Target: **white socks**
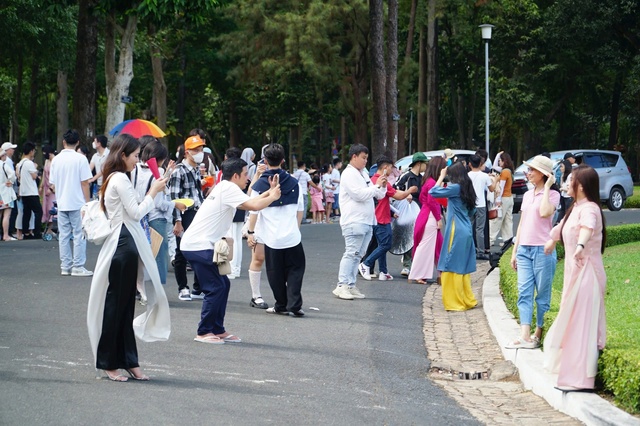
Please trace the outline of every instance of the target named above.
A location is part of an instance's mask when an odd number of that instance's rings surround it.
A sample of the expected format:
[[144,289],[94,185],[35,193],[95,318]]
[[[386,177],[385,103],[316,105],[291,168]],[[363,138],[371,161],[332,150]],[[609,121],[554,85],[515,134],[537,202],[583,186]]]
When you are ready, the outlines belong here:
[[261,270],[259,271],[254,271],[250,270],[248,271],[249,275],[249,279],[252,293],[252,298],[256,299],[261,297],[260,284],[261,286]]

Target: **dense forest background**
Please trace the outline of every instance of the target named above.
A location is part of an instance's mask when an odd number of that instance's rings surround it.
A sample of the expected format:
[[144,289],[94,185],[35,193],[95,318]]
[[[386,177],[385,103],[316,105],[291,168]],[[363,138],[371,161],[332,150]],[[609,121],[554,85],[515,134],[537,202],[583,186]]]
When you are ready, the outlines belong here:
[[[386,151],[396,159],[418,150],[485,147],[485,110],[484,45],[478,25],[495,24],[490,45],[490,93],[491,155],[505,149],[519,162],[539,152],[582,147],[621,150],[637,181],[640,152],[640,6],[637,0],[368,0],[4,0],[0,6],[0,140],[61,144],[61,135],[69,126],[79,130],[86,144],[124,119],[145,118],[157,123],[169,133],[165,141],[173,150],[195,126],[206,130],[218,160],[229,145],[258,149],[269,141],[281,142],[292,156],[319,164],[344,153],[350,144],[360,142],[372,147],[372,158]],[[122,96],[131,96],[132,103],[121,103]]]

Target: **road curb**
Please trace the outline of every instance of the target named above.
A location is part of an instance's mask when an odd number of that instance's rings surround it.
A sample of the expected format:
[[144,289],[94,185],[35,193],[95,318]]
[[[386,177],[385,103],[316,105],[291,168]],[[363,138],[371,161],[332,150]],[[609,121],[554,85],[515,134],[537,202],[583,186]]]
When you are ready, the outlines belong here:
[[640,420],[619,409],[604,399],[595,394],[583,393],[565,393],[554,389],[556,382],[556,375],[548,373],[542,368],[543,362],[543,354],[540,349],[532,350],[521,350],[505,349],[505,345],[520,334],[519,325],[504,303],[499,288],[499,269],[497,268],[485,278],[483,285],[483,308],[490,327],[500,347],[505,359],[513,362],[518,369],[521,380],[525,388],[529,389],[546,400],[552,407],[581,421],[588,425],[640,425]]

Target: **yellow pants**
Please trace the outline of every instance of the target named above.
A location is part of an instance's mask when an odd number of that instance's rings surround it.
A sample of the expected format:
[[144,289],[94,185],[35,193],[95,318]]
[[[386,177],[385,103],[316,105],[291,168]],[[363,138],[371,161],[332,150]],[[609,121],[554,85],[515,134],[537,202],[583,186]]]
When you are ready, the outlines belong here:
[[464,311],[472,308],[476,306],[477,302],[471,288],[471,279],[470,274],[466,274],[462,275],[451,272],[442,272],[441,276],[442,294],[442,299],[445,310],[452,311]]

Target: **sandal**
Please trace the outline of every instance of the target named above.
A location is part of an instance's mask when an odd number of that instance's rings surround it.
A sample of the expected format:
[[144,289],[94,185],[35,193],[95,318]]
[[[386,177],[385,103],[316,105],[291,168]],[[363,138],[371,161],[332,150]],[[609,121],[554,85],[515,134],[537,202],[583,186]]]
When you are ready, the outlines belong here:
[[515,339],[510,343],[505,346],[506,349],[535,349],[539,347],[539,341],[537,342],[534,340],[530,341],[526,341],[525,339],[519,337]]
[[108,379],[115,382],[124,382],[128,381],[128,378],[121,374],[117,374],[116,376],[112,376],[107,370],[104,370],[105,373]]
[[228,334],[224,335],[225,334],[220,334],[215,336],[221,339],[225,342],[232,343],[238,343],[242,342],[242,339],[232,334]]
[[149,376],[147,376],[143,374],[141,376],[137,376],[129,369],[125,369],[125,371],[129,374],[132,379],[139,381],[148,381],[150,380]]
[[427,283],[427,281],[422,279],[417,279],[413,280],[409,279],[408,282],[411,283],[415,284],[426,285]]
[[208,335],[206,336],[197,336],[193,339],[198,342],[212,344],[224,344],[225,340],[217,336],[213,335]]

